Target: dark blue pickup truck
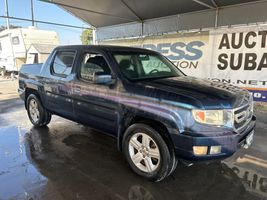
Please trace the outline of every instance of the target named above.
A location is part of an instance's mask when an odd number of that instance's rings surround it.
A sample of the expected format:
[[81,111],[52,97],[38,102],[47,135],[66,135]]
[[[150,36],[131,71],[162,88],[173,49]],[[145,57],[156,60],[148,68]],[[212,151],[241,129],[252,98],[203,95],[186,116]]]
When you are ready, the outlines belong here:
[[53,114],[60,116],[105,132],[116,138],[119,150],[123,152],[132,169],[138,174],[152,181],[159,181],[163,179],[174,171],[179,160],[189,164],[197,162],[207,162],[223,159],[232,155],[242,146],[246,148],[252,143],[256,118],[253,114],[253,100],[248,91],[229,84],[214,82],[185,75],[163,56],[157,52],[136,48],[112,46],[80,46],[62,46],[55,49],[44,64],[23,65],[19,75],[19,93],[25,104],[29,118],[34,126],[44,126],[49,123]]

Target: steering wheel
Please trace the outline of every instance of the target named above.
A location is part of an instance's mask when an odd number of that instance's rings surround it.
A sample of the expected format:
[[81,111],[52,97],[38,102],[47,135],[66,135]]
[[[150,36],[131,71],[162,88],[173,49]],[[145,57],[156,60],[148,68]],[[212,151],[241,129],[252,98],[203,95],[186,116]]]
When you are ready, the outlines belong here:
[[149,72],[149,74],[158,73],[160,71],[157,69],[153,69],[153,70]]

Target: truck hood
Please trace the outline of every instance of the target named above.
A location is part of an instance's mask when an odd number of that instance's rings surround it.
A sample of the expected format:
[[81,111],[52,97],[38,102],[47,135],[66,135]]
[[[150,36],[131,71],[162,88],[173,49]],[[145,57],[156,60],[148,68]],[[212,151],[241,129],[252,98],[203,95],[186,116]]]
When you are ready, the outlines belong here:
[[245,102],[249,97],[249,91],[245,90],[227,83],[215,82],[204,79],[197,78],[188,76],[183,76],[179,77],[161,79],[141,81],[137,83],[140,86],[151,96],[165,100],[172,101],[186,105],[186,104],[201,109],[229,109],[238,107],[245,103]]

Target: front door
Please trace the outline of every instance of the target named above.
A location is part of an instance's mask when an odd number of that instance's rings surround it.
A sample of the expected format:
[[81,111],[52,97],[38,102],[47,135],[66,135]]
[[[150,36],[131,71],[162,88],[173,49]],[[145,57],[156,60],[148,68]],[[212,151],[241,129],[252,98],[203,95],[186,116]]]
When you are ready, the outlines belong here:
[[94,83],[93,79],[94,73],[105,75],[111,75],[111,69],[103,55],[99,53],[91,53],[85,52],[82,59],[81,66],[77,67],[79,69],[77,73],[77,79],[74,81],[73,86],[74,111],[76,119],[80,122],[87,125],[110,133],[115,134],[118,126],[117,125],[117,95],[115,86]]

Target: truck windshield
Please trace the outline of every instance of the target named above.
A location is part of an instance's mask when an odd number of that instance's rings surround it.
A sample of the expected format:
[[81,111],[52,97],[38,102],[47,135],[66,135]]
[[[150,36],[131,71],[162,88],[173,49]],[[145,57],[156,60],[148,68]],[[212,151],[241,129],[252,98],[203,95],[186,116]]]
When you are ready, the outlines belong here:
[[142,53],[114,52],[113,54],[122,74],[128,79],[132,81],[144,80],[149,79],[156,79],[167,78],[172,77],[183,76],[183,73],[179,70],[168,60],[164,57],[160,55],[155,53],[156,54]]

